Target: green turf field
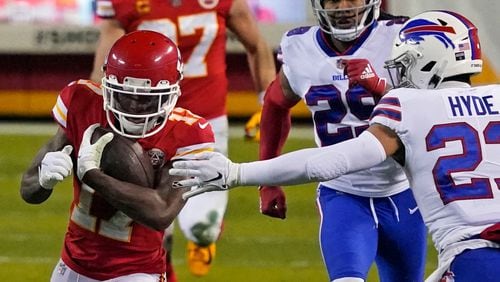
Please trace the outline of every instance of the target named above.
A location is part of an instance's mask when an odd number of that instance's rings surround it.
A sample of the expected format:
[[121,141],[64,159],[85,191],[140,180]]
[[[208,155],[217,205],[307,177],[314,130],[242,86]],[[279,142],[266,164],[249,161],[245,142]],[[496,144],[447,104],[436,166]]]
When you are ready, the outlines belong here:
[[[225,219],[225,228],[217,247],[217,254],[212,270],[208,276],[199,279],[189,275],[185,263],[185,241],[180,234],[180,230],[176,227],[174,240],[174,264],[180,282],[197,281],[201,282],[222,281],[248,282],[263,281],[277,282],[282,281],[328,281],[319,250],[317,230],[319,220],[315,204],[315,184],[287,187],[288,215],[286,220],[273,219],[259,214],[258,207],[258,191],[253,186],[230,191],[230,198]],[[0,132],[0,156],[0,266],[0,281],[18,282],[39,281],[47,281],[58,258],[67,221],[69,205],[72,191],[69,180],[57,186],[51,198],[41,205],[30,205],[23,202],[19,195],[19,184],[22,172],[27,166],[38,149],[50,136],[46,134],[26,135],[22,124],[13,129]],[[236,161],[248,161],[257,158],[257,143],[244,142],[238,133],[243,129],[237,128],[230,142],[230,157]],[[286,147],[286,151],[313,145],[313,139],[291,136]],[[436,266],[435,252],[430,242],[427,269],[427,273],[431,272]],[[370,273],[369,281],[378,281],[375,268]],[[16,132],[9,135],[4,132]]]

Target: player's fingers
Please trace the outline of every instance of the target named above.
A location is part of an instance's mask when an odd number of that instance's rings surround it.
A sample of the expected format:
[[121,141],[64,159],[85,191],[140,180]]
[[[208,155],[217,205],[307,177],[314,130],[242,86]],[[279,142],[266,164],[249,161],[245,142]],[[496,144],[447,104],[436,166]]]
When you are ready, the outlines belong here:
[[83,135],[81,144],[84,145],[90,145],[90,141],[93,134],[96,128],[100,126],[99,122],[91,125],[85,130]]
[[201,172],[200,171],[196,169],[178,168],[173,168],[169,169],[169,174],[175,176],[187,177],[191,177],[200,176],[201,174]]
[[188,160],[175,160],[177,161],[173,162],[172,167],[175,169],[186,170],[186,171],[190,169],[193,166],[192,161]]
[[271,217],[283,219],[287,218],[286,217],[286,211],[284,211],[277,209],[270,209],[272,210],[268,210],[265,214]]
[[184,168],[185,166],[189,166],[196,165],[199,161],[204,160],[208,160],[214,156],[215,152],[201,152],[190,156],[188,159],[181,159],[183,158],[178,159],[174,159],[172,165],[175,168]]
[[283,202],[278,202],[275,209],[277,217],[283,219],[287,218],[286,217],[286,215],[287,209],[286,204],[282,203]]
[[63,161],[56,166],[60,171],[71,171],[73,167],[73,166],[72,162],[69,162]]
[[215,186],[209,185],[208,186],[204,186],[199,188],[194,189],[190,191],[183,193],[182,198],[185,200],[197,195],[207,192],[218,190]]
[[173,188],[184,188],[189,187],[198,186],[202,184],[202,182],[199,178],[195,177],[194,178],[184,179],[185,180],[174,181],[172,185]]
[[278,217],[275,211],[271,209],[264,209],[266,210],[261,210],[261,212],[262,214],[267,216],[276,218]]
[[360,75],[363,71],[365,69],[357,66],[349,66],[345,68],[347,76],[351,78],[354,78],[360,76]]
[[197,189],[198,190],[194,190],[183,193],[182,196],[183,200],[187,200],[192,197],[200,194],[204,192],[205,191],[201,191]]
[[60,167],[65,169],[68,170],[72,169],[73,165],[71,158],[68,158],[70,157],[66,155],[62,155],[66,157],[65,158],[61,158],[54,160],[54,162],[52,164],[53,168]]
[[54,170],[50,173],[47,175],[49,179],[56,180],[56,181],[60,181],[64,180],[64,178],[68,176],[68,174],[67,170],[62,169],[60,170]]
[[66,154],[66,155],[70,155],[71,154],[73,150],[73,146],[71,145],[66,145],[62,150],[62,152]]
[[62,166],[53,166],[51,169],[51,174],[50,172],[51,177],[53,177],[57,175],[66,176],[67,176],[69,172],[67,168]]
[[178,169],[183,169],[191,171],[192,170],[199,170],[202,168],[207,166],[206,160],[188,160],[184,161],[177,161],[173,163],[172,167]]
[[98,139],[95,143],[95,145],[96,151],[101,152],[102,152],[105,146],[112,140],[114,136],[113,133],[109,132],[110,133],[107,133]]
[[50,175],[50,179],[55,180],[59,182],[64,180],[64,176],[56,173],[54,173]]

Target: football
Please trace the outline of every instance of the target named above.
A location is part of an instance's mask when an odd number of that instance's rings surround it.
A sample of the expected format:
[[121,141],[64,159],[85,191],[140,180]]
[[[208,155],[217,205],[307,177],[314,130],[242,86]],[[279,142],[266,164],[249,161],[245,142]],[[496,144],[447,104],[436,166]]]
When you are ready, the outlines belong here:
[[[107,144],[104,149],[102,154],[100,167],[104,173],[119,180],[129,182],[138,185],[153,188],[155,180],[155,171],[147,154],[135,140],[129,139],[114,132],[114,136],[110,143]],[[91,142],[93,143],[100,137],[113,130],[101,127],[97,127],[92,135]]]

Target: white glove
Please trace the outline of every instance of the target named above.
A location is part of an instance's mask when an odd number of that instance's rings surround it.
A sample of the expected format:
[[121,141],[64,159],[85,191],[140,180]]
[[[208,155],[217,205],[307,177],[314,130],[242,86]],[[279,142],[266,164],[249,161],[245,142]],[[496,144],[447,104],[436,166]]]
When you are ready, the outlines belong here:
[[71,175],[73,167],[73,163],[70,155],[73,149],[72,145],[66,145],[61,151],[51,152],[46,153],[44,157],[41,162],[39,169],[39,183],[41,187],[48,190],[52,190],[55,185],[59,182],[63,181],[67,176]]
[[190,177],[191,178],[174,182],[172,187],[176,188],[191,187],[191,191],[186,192],[182,195],[184,200],[202,193],[212,191],[218,191],[227,190],[239,184],[239,170],[240,164],[234,163],[222,154],[215,152],[204,152],[195,155],[193,160],[177,160],[173,162],[173,167],[169,171],[170,175]]
[[95,129],[101,125],[97,124],[93,124],[86,129],[83,135],[82,140],[78,154],[77,171],[77,175],[80,180],[82,180],[86,172],[90,170],[95,169],[100,167],[101,158],[104,148],[113,138],[113,133],[109,132],[102,136],[93,144],[91,144],[91,138],[93,134]]

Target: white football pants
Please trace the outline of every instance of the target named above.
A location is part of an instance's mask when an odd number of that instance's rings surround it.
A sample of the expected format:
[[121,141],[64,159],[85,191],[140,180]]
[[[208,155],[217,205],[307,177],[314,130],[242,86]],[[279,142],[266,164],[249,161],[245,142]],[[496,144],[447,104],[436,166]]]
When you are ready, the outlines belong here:
[[[50,282],[99,282],[102,280],[96,280],[85,276],[78,273],[70,268],[60,259],[56,265],[54,269],[51,277]],[[164,278],[165,274],[154,274],[140,273],[132,274],[111,279],[104,281],[109,282],[155,282],[164,281],[165,277]],[[163,276],[163,280],[160,280],[161,276]]]

